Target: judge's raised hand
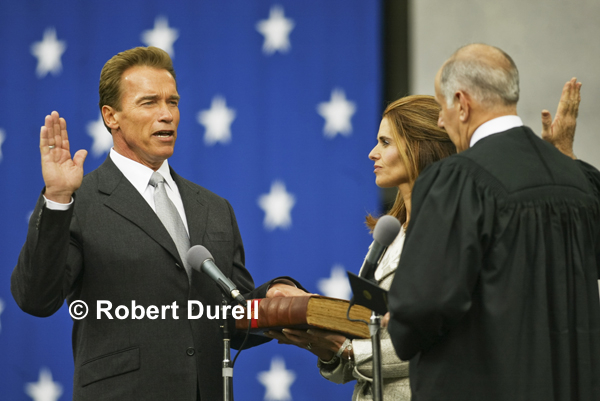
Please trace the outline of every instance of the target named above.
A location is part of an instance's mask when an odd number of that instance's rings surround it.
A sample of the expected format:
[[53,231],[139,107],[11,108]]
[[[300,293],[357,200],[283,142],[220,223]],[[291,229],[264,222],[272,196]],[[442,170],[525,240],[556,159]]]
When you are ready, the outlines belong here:
[[572,78],[564,86],[558,106],[556,114],[553,121],[550,111],[546,110],[542,110],[542,138],[552,144],[559,150],[566,155],[574,159],[576,158],[573,152],[573,146],[578,110],[581,98],[580,94],[581,82],[576,82],[576,78]]
[[81,185],[83,177],[83,164],[87,154],[87,150],[79,150],[71,160],[70,148],[66,126],[66,121],[59,116],[58,112],[54,111],[51,114],[45,117],[45,124],[41,127],[40,138],[40,149],[41,155],[42,173],[46,188],[44,195],[48,199],[60,203],[69,203],[72,195]]

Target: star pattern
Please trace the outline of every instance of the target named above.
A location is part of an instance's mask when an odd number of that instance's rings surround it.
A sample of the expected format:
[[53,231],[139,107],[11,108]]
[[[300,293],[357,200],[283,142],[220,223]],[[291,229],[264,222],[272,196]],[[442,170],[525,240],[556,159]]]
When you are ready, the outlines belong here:
[[265,216],[263,224],[266,230],[272,231],[276,228],[288,229],[292,225],[291,210],[295,204],[295,197],[287,191],[284,183],[280,181],[274,181],[271,186],[270,193],[262,195],[258,198],[258,203],[261,209],[265,212]]
[[1,316],[4,310],[5,306],[4,302],[0,297],[0,332],[1,334],[2,330]]
[[113,145],[113,141],[112,136],[108,131],[104,123],[101,114],[97,120],[93,121],[87,123],[86,129],[89,136],[92,137],[93,141],[91,152],[94,157],[99,157],[108,152],[109,152]]
[[4,130],[2,129],[0,129],[0,161],[1,163],[3,159],[2,146],[6,138],[6,135]]
[[262,49],[265,54],[270,55],[278,51],[282,53],[288,52],[291,47],[289,39],[289,35],[295,25],[293,20],[285,18],[283,7],[275,5],[271,7],[268,19],[259,21],[256,25],[256,29],[264,36],[264,41]]
[[330,297],[349,300],[351,296],[351,289],[347,275],[346,270],[343,265],[335,264],[331,270],[331,274],[329,278],[320,279],[317,284],[319,291],[324,295]]
[[50,27],[45,30],[42,41],[33,43],[31,46],[31,54],[39,59],[36,70],[36,74],[38,78],[44,78],[49,72],[57,76],[62,70],[61,56],[65,51],[67,46],[65,41],[57,40],[56,31],[54,27]]
[[39,373],[39,377],[37,382],[29,383],[25,384],[25,393],[35,401],[57,401],[63,393],[62,386],[58,382],[54,382],[52,376],[51,371],[47,368],[43,367]]
[[259,372],[257,376],[258,380],[266,387],[264,401],[291,401],[292,399],[290,391],[290,387],[296,379],[296,376],[294,372],[286,369],[284,358],[278,357],[274,357],[271,361],[270,370]]
[[178,30],[169,27],[168,18],[159,15],[155,20],[153,29],[143,31],[141,35],[141,41],[148,46],[152,46],[160,48],[169,54],[169,56],[174,57],[174,51],[173,46],[175,41],[178,39],[179,35]]
[[205,127],[204,143],[208,146],[214,145],[215,143],[219,142],[223,144],[227,144],[231,142],[231,125],[237,115],[234,109],[229,109],[226,104],[226,100],[221,96],[215,96],[212,101],[210,109],[201,111],[197,115],[197,122]]
[[[157,46],[173,57],[181,98],[179,132],[181,138],[169,163],[180,175],[228,199],[236,213],[245,213],[239,222],[244,240],[252,245],[254,261],[269,270],[277,260],[285,260],[291,270],[305,269],[316,292],[339,298],[350,298],[344,266],[357,266],[366,249],[364,232],[356,229],[356,220],[339,218],[354,213],[358,204],[364,211],[377,209],[377,193],[352,185],[344,185],[344,202],[337,196],[327,196],[340,171],[353,180],[356,163],[348,156],[371,146],[361,133],[367,130],[377,110],[361,106],[378,102],[381,61],[369,57],[381,46],[376,7],[358,0],[350,0],[342,14],[334,1],[285,2],[276,0],[257,7],[253,2],[235,2],[235,10],[224,4],[206,8],[190,0],[173,9],[147,7],[136,23],[127,14],[112,13],[107,25],[105,14],[119,2],[109,2],[82,8],[61,1],[39,13],[20,12],[15,15],[0,13],[7,27],[13,23],[36,28],[24,36],[15,31],[2,42],[6,54],[23,55],[4,59],[8,71],[5,115],[14,116],[14,123],[0,122],[0,168],[22,172],[14,178],[22,181],[32,167],[39,169],[39,152],[20,152],[21,145],[37,148],[39,125],[54,108],[67,120],[72,150],[84,148],[90,152],[84,167],[87,175],[100,165],[115,144],[96,107],[98,76],[103,63],[116,53],[136,46]],[[0,386],[0,399],[57,400],[71,399],[72,368],[64,362],[73,350],[57,337],[63,330],[49,332],[46,340],[53,348],[40,347],[38,332],[45,325],[14,306],[9,296],[0,291],[0,339],[15,350],[0,356],[0,373],[18,365],[26,373]],[[252,399],[349,399],[353,386],[330,388],[325,381],[304,385],[311,377],[311,358],[293,358],[290,353],[302,352],[290,347],[268,347],[257,356],[252,367],[240,366],[255,388]],[[0,231],[0,240],[11,241],[15,227],[25,231],[41,217],[33,214],[36,182],[21,183],[31,190],[11,191],[10,185],[0,192],[15,204],[13,213],[6,213]],[[319,102],[325,110],[337,101],[360,111],[348,116],[346,123],[329,124],[332,134],[322,134],[327,119],[318,114]],[[342,248],[336,247],[335,256],[323,246],[331,231],[304,224],[308,220],[335,226]],[[314,253],[314,259],[336,259],[325,265],[288,257],[299,244]],[[118,27],[118,41],[107,40],[106,28]],[[14,263],[9,252],[0,252],[0,264]],[[260,385],[258,375],[262,369],[263,377],[276,388]],[[33,99],[26,108],[30,113],[23,114],[23,99]],[[239,205],[247,205],[249,195],[251,206],[244,212]],[[328,18],[315,18],[314,8],[318,7],[320,15]],[[12,125],[26,128],[21,134]],[[58,351],[64,358],[52,359]],[[336,73],[342,65],[345,73]],[[17,95],[9,92],[18,87]],[[34,346],[39,352],[28,352]]]
[[318,113],[325,119],[324,134],[326,138],[334,138],[338,133],[342,135],[347,136],[352,133],[352,129],[351,118],[356,111],[356,107],[355,103],[347,100],[344,91],[341,89],[337,88],[332,91],[330,101],[320,103],[317,107]]

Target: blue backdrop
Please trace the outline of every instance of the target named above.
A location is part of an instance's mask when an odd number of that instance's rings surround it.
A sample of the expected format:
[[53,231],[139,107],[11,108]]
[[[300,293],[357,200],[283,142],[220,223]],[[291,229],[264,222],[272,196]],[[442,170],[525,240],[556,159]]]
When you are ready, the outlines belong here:
[[[179,174],[229,199],[235,209],[246,250],[246,264],[258,284],[278,275],[290,275],[301,281],[310,291],[345,298],[350,296],[344,270],[358,271],[371,239],[363,223],[366,212],[378,212],[378,194],[367,154],[375,143],[381,109],[381,6],[379,1],[350,0],[304,0],[148,1],[2,0],[0,16],[0,113],[0,196],[4,203],[0,213],[0,400],[68,401],[72,394],[71,320],[66,307],[47,319],[35,318],[19,310],[10,293],[10,276],[26,234],[28,217],[43,186],[38,151],[40,129],[45,115],[56,109],[67,120],[72,150],[87,148],[86,173],[103,163],[113,142],[101,122],[98,106],[98,83],[101,67],[114,53],[136,46],[155,45],[171,53],[177,74],[181,115],[178,140],[171,164]],[[272,343],[243,352],[236,365],[234,379],[236,400],[313,400],[350,399],[353,384],[335,385],[319,377],[314,355],[296,348]]]

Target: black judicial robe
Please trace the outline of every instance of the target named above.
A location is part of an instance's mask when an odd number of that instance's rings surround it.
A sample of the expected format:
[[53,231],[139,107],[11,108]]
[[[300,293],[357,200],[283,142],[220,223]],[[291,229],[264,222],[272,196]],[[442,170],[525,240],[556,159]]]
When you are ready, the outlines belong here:
[[389,332],[399,357],[410,362],[410,376],[413,401],[444,400],[511,401],[600,400],[600,304],[598,286],[600,271],[600,173],[593,167],[565,156],[524,126],[483,138],[470,149],[431,165],[417,180],[412,195],[413,210],[400,263],[389,293],[391,317]]

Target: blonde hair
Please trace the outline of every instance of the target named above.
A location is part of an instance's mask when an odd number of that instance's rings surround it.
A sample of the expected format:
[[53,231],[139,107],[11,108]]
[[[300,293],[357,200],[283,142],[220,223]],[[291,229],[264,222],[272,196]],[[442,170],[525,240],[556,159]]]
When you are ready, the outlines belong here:
[[[407,171],[409,182],[412,188],[418,176],[426,167],[439,160],[456,153],[456,149],[445,130],[437,126],[440,108],[433,96],[424,95],[411,95],[397,100],[388,105],[383,114],[382,118],[388,118],[399,155]],[[407,221],[407,214],[403,196],[398,192],[394,203],[386,214],[396,217],[404,225]],[[378,219],[369,214],[366,218],[366,224],[372,231]],[[402,141],[406,144],[404,149],[399,146]]]

